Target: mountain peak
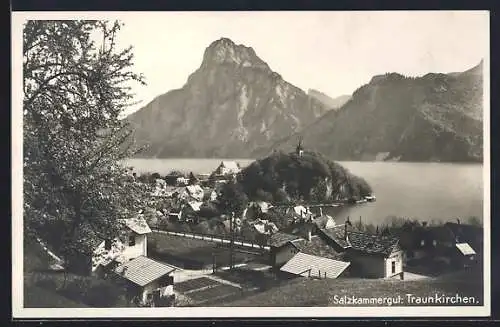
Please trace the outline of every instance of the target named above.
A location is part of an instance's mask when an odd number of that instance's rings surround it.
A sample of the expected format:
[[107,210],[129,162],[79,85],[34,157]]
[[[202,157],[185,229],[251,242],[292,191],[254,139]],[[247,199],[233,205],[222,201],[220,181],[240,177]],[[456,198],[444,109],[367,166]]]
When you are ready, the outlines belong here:
[[203,61],[203,65],[220,64],[234,64],[238,66],[249,67],[269,68],[267,64],[257,56],[253,48],[245,46],[240,44],[238,45],[230,39],[226,37],[222,37],[219,39],[214,41],[206,48]]

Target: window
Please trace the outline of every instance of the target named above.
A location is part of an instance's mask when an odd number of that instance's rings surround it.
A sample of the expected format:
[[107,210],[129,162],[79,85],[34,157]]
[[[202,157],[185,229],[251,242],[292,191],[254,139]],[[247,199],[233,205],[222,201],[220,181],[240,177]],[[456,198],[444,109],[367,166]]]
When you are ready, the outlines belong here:
[[160,288],[166,287],[170,285],[173,285],[173,276],[168,275],[164,275],[159,281],[159,284]]
[[423,246],[425,245],[425,240],[421,240],[420,245]]
[[106,239],[105,242],[105,250],[111,250],[112,242],[110,239]]
[[396,270],[396,263],[397,262],[393,261],[391,263],[391,268],[392,274],[395,274]]
[[134,246],[136,243],[135,235],[134,234],[130,234],[132,235],[129,235],[129,246]]
[[436,246],[437,245],[437,241],[435,240],[433,240],[433,246]]

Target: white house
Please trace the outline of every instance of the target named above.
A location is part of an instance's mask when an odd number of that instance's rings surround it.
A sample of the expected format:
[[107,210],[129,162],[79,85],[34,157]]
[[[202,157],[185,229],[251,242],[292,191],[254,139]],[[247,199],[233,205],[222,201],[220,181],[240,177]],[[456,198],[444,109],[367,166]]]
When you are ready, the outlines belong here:
[[147,257],[147,234],[152,232],[145,219],[140,215],[134,218],[123,220],[126,229],[122,235],[112,240],[102,242],[95,250],[92,257],[92,273],[104,272],[113,273],[119,275],[127,281],[127,288],[130,295],[137,298],[140,305],[162,305],[162,301],[173,294],[173,279],[172,272],[177,268],[167,264],[161,263]]
[[222,161],[218,168],[217,168],[215,172],[218,176],[219,175],[236,174],[240,172],[241,168],[240,168],[239,164],[233,161]]
[[147,234],[152,232],[146,221],[141,215],[137,217],[123,220],[126,230],[122,236],[111,240],[101,242],[94,251],[92,257],[92,272],[97,272],[100,268],[107,267],[111,262],[123,263],[140,256],[147,256]]
[[185,177],[179,177],[176,179],[176,183],[179,187],[180,186],[188,185],[189,181],[189,179]]
[[162,263],[142,255],[134,259],[124,263],[114,269],[115,273],[123,278],[127,281],[129,294],[136,297],[141,305],[162,306],[162,300],[171,296],[174,294],[173,286],[174,279],[172,274],[177,268],[164,263]]
[[185,187],[188,193],[191,198],[197,201],[203,201],[203,200],[205,193],[203,189],[200,185],[189,185]]
[[347,226],[337,225],[336,227],[328,229],[321,229],[319,235],[329,242],[339,251],[345,253],[345,259],[351,263],[351,275],[366,278],[388,278],[396,276],[402,276],[403,272],[403,252],[400,247],[398,238],[371,234],[352,231],[348,231]]

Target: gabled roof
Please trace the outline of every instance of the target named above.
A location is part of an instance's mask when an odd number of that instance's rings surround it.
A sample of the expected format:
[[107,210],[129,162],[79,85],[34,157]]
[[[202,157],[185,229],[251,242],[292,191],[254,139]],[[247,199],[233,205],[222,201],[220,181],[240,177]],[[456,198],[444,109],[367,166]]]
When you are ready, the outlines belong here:
[[[349,242],[344,238],[344,226],[342,225],[336,226],[338,227],[327,229],[321,229],[321,232],[327,237],[339,245],[340,247],[345,249],[350,247],[351,246]],[[349,233],[348,231],[348,235],[349,237]]]
[[298,248],[300,252],[307,254],[325,258],[333,259],[338,260],[342,260],[343,254],[336,251],[331,245],[326,242],[318,235],[312,236],[310,241],[303,239],[295,240],[291,243]]
[[301,205],[300,205],[293,207],[295,214],[300,215],[306,215],[311,213],[309,209]]
[[203,202],[197,201],[191,201],[187,203],[189,204],[188,205],[196,212],[200,211],[200,209],[203,204]]
[[313,221],[313,222],[318,228],[323,229],[327,229],[336,227],[336,225],[335,221],[332,216],[326,215],[321,215],[323,216],[316,217]]
[[186,188],[190,195],[194,197],[198,197],[201,199],[205,193],[201,186],[199,185],[187,185]]
[[295,235],[289,234],[282,232],[277,232],[271,236],[269,241],[269,245],[275,247],[280,247],[291,241],[300,239],[300,237]]
[[328,229],[321,229],[321,232],[341,247],[345,249],[350,248],[368,254],[382,254],[387,256],[395,250],[398,244],[399,240],[393,237],[377,235],[359,232],[351,231],[348,230],[347,235],[347,241],[345,238],[344,232],[345,234],[344,225]]
[[258,219],[250,224],[261,234],[268,234],[270,229],[270,233],[274,233],[278,231],[279,230],[275,224],[274,223],[267,220]]
[[468,243],[457,243],[456,246],[460,252],[464,255],[472,255],[476,254],[476,253]]
[[483,233],[482,227],[472,225],[457,223],[448,222],[443,225],[448,229],[454,234],[456,239],[460,242],[470,242],[482,237]]
[[115,268],[115,273],[140,286],[144,286],[159,278],[176,270],[176,268],[172,266],[156,261],[144,256],[140,256],[132,260]]
[[125,219],[124,221],[125,225],[133,231],[138,234],[145,234],[150,233],[152,232],[150,228],[145,219],[141,216],[138,216],[134,218]]
[[365,233],[357,232],[348,232],[349,241],[352,248],[358,251],[370,254],[377,254],[390,255],[394,251],[398,244],[398,239],[393,237],[374,235]]
[[92,256],[92,271],[94,271],[100,266],[106,266],[114,261],[121,261],[122,254],[125,247],[123,243],[118,239],[113,240],[112,245],[110,250],[106,250],[105,245],[105,241],[102,241],[94,250]]
[[222,161],[220,166],[221,166],[228,169],[234,170],[238,170],[240,169],[238,165],[235,161]]
[[299,252],[280,268],[279,270],[306,277],[309,276],[313,277],[330,278],[337,278],[350,264],[349,262],[339,261],[307,254]]
[[456,237],[452,230],[444,226],[432,226],[427,229],[429,237],[433,240],[434,240],[442,242],[454,242],[456,239]]

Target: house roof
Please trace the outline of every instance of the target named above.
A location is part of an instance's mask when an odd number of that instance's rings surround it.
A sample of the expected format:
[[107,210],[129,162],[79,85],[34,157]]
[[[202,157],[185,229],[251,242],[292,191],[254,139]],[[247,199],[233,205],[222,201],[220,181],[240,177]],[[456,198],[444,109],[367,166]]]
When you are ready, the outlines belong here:
[[124,221],[126,226],[136,233],[139,234],[145,234],[150,233],[152,232],[145,219],[142,216],[138,216],[134,218],[125,219]]
[[327,215],[321,215],[323,216],[316,217],[313,221],[313,222],[318,228],[323,229],[328,228],[332,228],[336,226],[335,220],[331,216]]
[[326,277],[331,278],[337,278],[351,263],[311,255],[299,252],[283,266],[279,270],[302,276],[319,276],[324,277],[326,272]]
[[161,277],[165,275],[170,273],[176,269],[175,267],[159,262],[144,256],[140,256],[132,260],[115,268],[115,272],[123,277],[140,286],[144,286]]
[[349,241],[353,249],[366,253],[373,254],[380,254],[387,255],[391,254],[394,250],[398,243],[398,239],[393,237],[389,237],[358,232],[348,232]]
[[341,247],[345,249],[351,246],[349,242],[347,242],[344,238],[344,225],[340,225],[335,228],[325,229],[320,229],[326,237],[330,238],[331,240],[335,242]]
[[277,232],[271,236],[269,241],[269,245],[275,247],[280,247],[291,241],[300,239],[300,237],[295,235],[289,234],[282,232]]
[[476,254],[476,253],[468,243],[457,243],[456,246],[460,252],[464,255],[471,255]]
[[452,230],[444,226],[434,226],[436,227],[431,227],[427,228],[429,237],[433,240],[445,242],[447,241],[450,242],[454,242],[456,239],[456,237]]
[[294,212],[298,215],[305,214],[303,215],[310,213],[310,210],[307,208],[301,205],[293,207]]
[[295,240],[291,243],[296,246],[301,252],[307,254],[331,259],[340,260],[343,258],[343,254],[338,252],[330,245],[317,235],[312,236],[310,241],[303,239]]
[[470,242],[482,237],[483,233],[482,227],[464,224],[448,222],[443,225],[448,229],[454,234],[456,239],[460,242]]
[[221,166],[228,169],[235,170],[239,170],[238,164],[234,161],[222,161],[220,166]]
[[321,229],[322,233],[335,242],[344,249],[351,248],[358,251],[370,254],[379,254],[388,255],[393,252],[399,241],[398,238],[391,237],[352,231],[347,232],[348,239],[346,240],[344,236],[344,226],[342,225],[334,228],[326,229]]
[[187,185],[186,188],[190,195],[194,196],[203,197],[204,193],[205,193],[201,186],[199,185]]
[[203,204],[203,202],[197,201],[192,201],[188,202],[188,204],[193,210],[197,212],[201,210],[200,209]]
[[257,202],[252,202],[246,207],[250,207],[253,206],[257,207],[264,213],[268,212],[269,209],[272,208],[272,205],[267,202],[263,201],[255,201]]
[[274,223],[267,220],[258,219],[250,224],[260,233],[263,234],[267,234],[269,228],[274,233],[278,231],[279,230],[275,224]]

